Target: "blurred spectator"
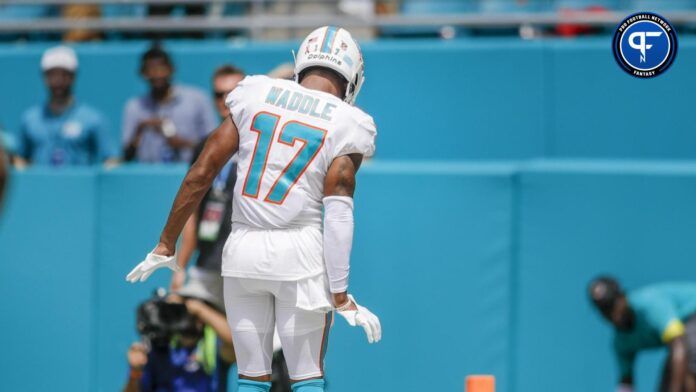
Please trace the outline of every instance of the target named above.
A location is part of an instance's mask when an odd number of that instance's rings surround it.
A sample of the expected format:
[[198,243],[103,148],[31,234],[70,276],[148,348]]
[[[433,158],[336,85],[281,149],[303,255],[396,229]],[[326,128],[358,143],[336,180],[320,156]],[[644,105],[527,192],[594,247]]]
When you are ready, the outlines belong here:
[[20,168],[29,164],[61,166],[62,165],[85,165],[102,162],[111,167],[118,162],[118,151],[111,142],[103,115],[92,107],[76,101],[72,91],[78,64],[78,60],[74,51],[67,46],[59,46],[47,50],[43,55],[41,61],[41,68],[49,94],[49,98],[47,104],[38,104],[26,110],[22,117],[15,162]]
[[230,331],[224,313],[195,297],[187,298],[171,295],[167,299],[157,298],[145,302],[138,309],[138,329],[145,343],[133,343],[129,349],[127,356],[130,369],[130,375],[123,392],[227,392],[227,376],[230,366],[235,360]]
[[244,71],[232,65],[225,64],[216,69],[213,75],[212,79],[213,95],[215,103],[215,106],[221,121],[225,119],[229,114],[229,110],[225,103],[225,98],[229,92],[231,92],[245,76]]
[[637,355],[642,350],[664,347],[669,347],[669,354],[665,362],[660,391],[691,392],[696,391],[696,333],[696,283],[665,283],[648,286],[625,293],[617,281],[610,277],[600,277],[589,283],[589,294],[592,302],[602,315],[615,328],[614,349],[620,371],[619,391],[631,391],[633,387],[633,369]]
[[[82,19],[91,19],[101,17],[101,11],[99,5],[81,4],[67,4],[62,7],[61,13],[63,18],[78,21]],[[63,35],[63,41],[74,42],[96,40],[101,39],[102,35],[101,33],[95,30],[77,29],[67,31]]]
[[140,74],[150,86],[150,91],[143,96],[130,99],[125,106],[123,118],[123,138],[125,159],[151,163],[168,162],[187,162],[191,159],[194,147],[214,129],[218,123],[210,101],[204,93],[196,88],[172,84],[174,66],[168,54],[156,44],[144,53],[141,60]]
[[294,64],[290,63],[281,63],[269,72],[268,76],[272,78],[290,80],[294,79]]

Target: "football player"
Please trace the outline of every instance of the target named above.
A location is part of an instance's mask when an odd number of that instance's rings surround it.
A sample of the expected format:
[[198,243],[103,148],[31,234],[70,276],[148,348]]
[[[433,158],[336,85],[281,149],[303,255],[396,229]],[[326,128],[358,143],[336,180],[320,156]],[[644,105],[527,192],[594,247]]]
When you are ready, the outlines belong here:
[[184,224],[229,158],[238,151],[237,181],[234,192],[233,227],[223,251],[224,300],[235,345],[241,392],[268,391],[270,387],[273,328],[277,327],[295,392],[324,391],[323,361],[334,310],[351,325],[363,327],[370,343],[381,340],[381,326],[378,318],[348,294],[349,261],[353,237],[353,195],[356,183],[355,177],[363,158],[374,154],[376,130],[373,118],[353,105],[364,81],[364,63],[358,44],[346,29],[324,26],[310,33],[301,44],[295,63],[295,81],[248,76],[225,98],[231,114],[209,138],[202,153],[184,178],[157,246],[126,276],[130,282],[145,281],[157,268],[166,267],[176,271],[175,244]]

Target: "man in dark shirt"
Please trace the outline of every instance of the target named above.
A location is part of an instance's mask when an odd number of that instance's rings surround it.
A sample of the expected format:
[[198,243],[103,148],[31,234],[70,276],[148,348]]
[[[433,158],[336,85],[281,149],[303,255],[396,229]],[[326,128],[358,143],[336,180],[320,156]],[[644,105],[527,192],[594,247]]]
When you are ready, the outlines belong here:
[[[232,194],[236,180],[236,164],[231,159],[215,179],[211,187],[202,200],[198,209],[188,220],[183,232],[181,246],[179,252],[178,263],[181,269],[173,274],[171,285],[171,290],[183,296],[193,293],[211,303],[224,312],[224,303],[222,291],[221,263],[224,244],[231,231],[232,201]],[[185,286],[183,284],[186,278],[186,267],[197,249],[198,255],[194,265],[189,272],[189,279]],[[193,162],[197,158],[203,147],[205,140],[194,150]]]
[[[211,188],[205,196],[198,209],[188,221],[183,233],[181,247],[178,260],[181,270],[173,275],[171,286],[172,291],[181,290],[186,277],[185,269],[196,248],[199,252],[196,267],[192,268],[190,274],[190,280],[184,293],[193,290],[199,293],[208,292],[209,296],[208,300],[221,308],[224,312],[224,302],[222,296],[221,261],[223,247],[227,238],[231,231],[232,194],[236,178],[236,165],[229,161],[214,182]],[[224,103],[225,98],[245,76],[242,70],[230,64],[225,64],[215,70],[211,79],[214,102],[221,121],[229,115],[229,110]],[[204,140],[195,148],[191,164],[193,164],[202,150],[206,140]]]

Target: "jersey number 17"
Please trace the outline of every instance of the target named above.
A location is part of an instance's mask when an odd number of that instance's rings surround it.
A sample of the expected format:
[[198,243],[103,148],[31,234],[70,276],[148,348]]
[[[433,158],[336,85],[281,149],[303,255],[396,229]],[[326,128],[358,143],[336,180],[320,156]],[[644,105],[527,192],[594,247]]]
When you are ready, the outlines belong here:
[[[299,141],[304,143],[281,173],[266,195],[263,201],[275,204],[282,204],[290,191],[322,148],[327,131],[298,121],[291,120],[283,124],[277,139],[278,143],[293,147]],[[276,139],[276,133],[281,116],[267,112],[259,112],[254,116],[250,130],[257,133],[257,140],[252,154],[252,158],[243,188],[243,195],[247,197],[258,198],[260,188],[272,144]]]

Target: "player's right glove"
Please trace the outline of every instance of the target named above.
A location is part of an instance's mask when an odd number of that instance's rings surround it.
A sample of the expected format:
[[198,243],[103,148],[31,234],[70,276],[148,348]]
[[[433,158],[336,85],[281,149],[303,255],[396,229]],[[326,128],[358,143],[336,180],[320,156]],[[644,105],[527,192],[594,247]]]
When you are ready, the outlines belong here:
[[354,326],[359,325],[365,330],[367,337],[369,343],[378,342],[381,340],[381,325],[378,317],[366,308],[358,304],[352,295],[348,294],[349,301],[344,305],[336,309],[337,313],[345,318],[349,325]]
[[127,275],[126,280],[132,283],[139,281],[144,282],[155,270],[163,267],[167,267],[175,272],[181,270],[176,261],[176,255],[172,256],[165,256],[152,253],[148,253],[145,260],[140,263]]

